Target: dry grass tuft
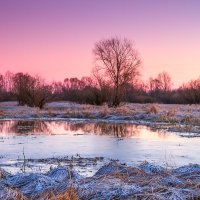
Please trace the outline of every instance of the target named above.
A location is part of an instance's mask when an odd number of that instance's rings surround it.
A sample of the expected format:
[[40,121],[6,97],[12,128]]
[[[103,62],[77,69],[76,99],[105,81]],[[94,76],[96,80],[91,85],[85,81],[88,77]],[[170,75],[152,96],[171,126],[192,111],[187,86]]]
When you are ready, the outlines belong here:
[[148,106],[147,109],[147,113],[156,114],[158,114],[159,110],[159,107],[156,105],[150,105],[152,106]]
[[126,105],[122,105],[124,106],[118,107],[116,109],[117,113],[121,115],[126,115],[130,114],[130,110]]
[[128,182],[128,176],[119,172],[117,174],[117,172],[112,175],[112,176],[118,179],[119,179],[124,182]]
[[0,111],[0,117],[2,117],[7,113],[5,111],[1,110]]
[[192,118],[193,117],[186,115],[183,120],[185,124],[192,124]]
[[100,111],[102,116],[104,117],[109,114],[110,111],[107,105],[106,105],[102,106],[102,107]]
[[55,190],[51,190],[47,192],[43,193],[38,196],[33,197],[33,199],[38,199],[53,200],[79,200],[78,196],[74,187],[72,186],[70,186],[65,192],[61,193],[56,192]]
[[168,117],[172,117],[175,116],[176,112],[177,113],[176,109],[169,109],[171,110],[167,111],[167,115]]
[[67,191],[63,193],[58,195],[56,198],[56,200],[79,200],[78,196],[74,187],[72,186],[70,186]]
[[35,116],[39,118],[40,116],[40,111],[38,110],[35,111]]
[[47,114],[49,117],[53,117],[54,115],[53,109],[52,108],[48,108],[47,110]]

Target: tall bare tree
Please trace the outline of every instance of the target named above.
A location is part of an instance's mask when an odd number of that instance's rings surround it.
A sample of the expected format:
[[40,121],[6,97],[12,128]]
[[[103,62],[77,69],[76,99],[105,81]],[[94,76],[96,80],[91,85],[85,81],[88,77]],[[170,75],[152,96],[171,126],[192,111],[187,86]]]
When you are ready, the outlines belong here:
[[137,52],[133,46],[133,43],[129,40],[125,38],[123,39],[116,37],[108,39],[104,39],[96,43],[93,52],[95,56],[96,63],[96,67],[95,67],[97,70],[101,75],[103,77],[110,83],[113,88],[112,102],[112,106],[116,106],[115,107],[119,105],[121,100],[122,100],[123,90],[126,84],[132,82],[134,79],[139,73],[139,67],[141,63],[141,61],[139,57]]

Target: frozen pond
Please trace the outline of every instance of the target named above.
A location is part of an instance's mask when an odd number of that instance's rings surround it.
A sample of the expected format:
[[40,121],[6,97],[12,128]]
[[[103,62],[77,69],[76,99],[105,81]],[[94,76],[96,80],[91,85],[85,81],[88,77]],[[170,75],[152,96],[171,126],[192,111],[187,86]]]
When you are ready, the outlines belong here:
[[200,164],[200,138],[196,137],[192,138],[182,137],[177,134],[154,130],[144,126],[139,126],[126,123],[93,122],[85,121],[18,121],[12,120],[10,121],[0,121],[0,163],[5,169],[8,164],[15,164],[16,161],[23,158],[30,159],[55,158],[60,157],[73,156],[79,154],[83,157],[103,157],[107,159],[117,159],[123,162],[134,165],[144,161],[154,162],[163,165],[167,165],[176,167],[187,164],[192,163]]

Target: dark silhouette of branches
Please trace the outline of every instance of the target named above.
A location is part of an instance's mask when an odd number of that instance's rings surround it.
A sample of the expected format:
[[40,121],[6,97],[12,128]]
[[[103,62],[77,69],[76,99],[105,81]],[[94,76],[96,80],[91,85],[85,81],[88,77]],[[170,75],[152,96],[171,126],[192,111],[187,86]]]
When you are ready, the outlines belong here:
[[50,97],[51,93],[51,86],[45,84],[44,80],[37,76],[34,77],[28,74],[18,73],[13,76],[13,91],[18,101],[19,105],[27,105],[31,107],[39,107],[41,110]]
[[110,84],[113,90],[112,101],[112,106],[118,106],[121,102],[125,86],[127,83],[131,83],[138,74],[138,70],[142,60],[139,59],[137,51],[135,50],[131,41],[127,39],[122,39],[115,37],[116,38],[105,39],[100,41],[96,43],[93,51],[96,61],[96,69],[95,71],[99,73],[98,77],[103,77],[106,79],[103,81],[108,83],[106,84]]

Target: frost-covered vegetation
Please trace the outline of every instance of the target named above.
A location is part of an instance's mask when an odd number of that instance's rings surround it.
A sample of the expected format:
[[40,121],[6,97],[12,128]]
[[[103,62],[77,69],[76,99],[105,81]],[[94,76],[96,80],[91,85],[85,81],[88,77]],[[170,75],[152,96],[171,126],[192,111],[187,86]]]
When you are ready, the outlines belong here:
[[171,200],[200,199],[200,165],[189,165],[174,169],[166,169],[160,166],[145,162],[136,167],[132,167],[121,164],[115,161],[113,161],[102,167],[91,177],[85,177],[80,175],[71,167],[60,167],[52,169],[46,173],[21,173],[14,175],[8,173],[1,169],[0,172],[0,199],[42,199],[46,200],[61,199],[131,199],[142,199]]

